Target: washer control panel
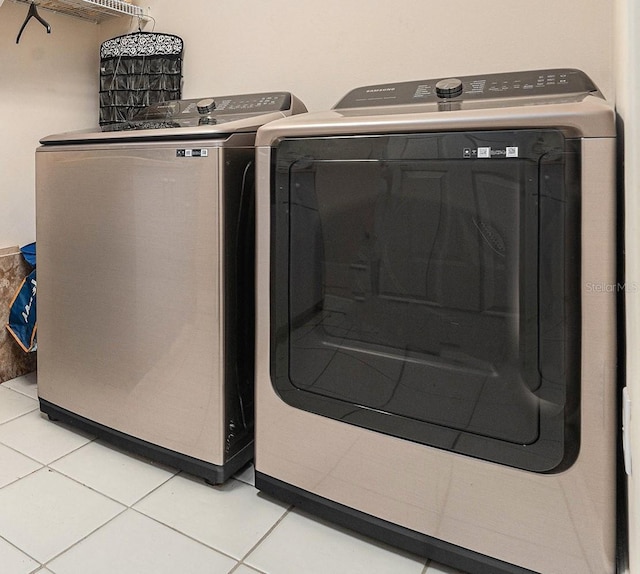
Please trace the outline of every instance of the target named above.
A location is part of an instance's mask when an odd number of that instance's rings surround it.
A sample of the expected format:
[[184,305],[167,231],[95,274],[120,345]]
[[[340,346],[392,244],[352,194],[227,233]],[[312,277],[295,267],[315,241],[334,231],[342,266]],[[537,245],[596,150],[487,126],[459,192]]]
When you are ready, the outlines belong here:
[[587,75],[577,69],[546,69],[540,70],[504,73],[474,76],[465,76],[367,86],[358,88],[350,92],[335,105],[334,109],[431,103],[474,101],[507,98],[545,98],[557,96],[571,96],[581,98],[589,94],[601,96],[596,87]]
[[148,121],[162,121],[182,123],[190,125],[194,119],[198,120],[206,116],[219,120],[229,115],[239,116],[261,114],[272,112],[289,110],[291,106],[291,94],[286,92],[265,93],[210,97],[170,101],[153,104],[144,108],[137,113],[131,122]]
[[166,101],[150,105],[142,109],[130,120],[83,130],[50,135],[43,138],[39,141],[45,145],[62,143],[67,144],[92,141],[131,140],[145,138],[156,140],[172,140],[176,138],[225,138],[234,133],[254,133],[261,126],[276,119],[306,112],[306,107],[299,99],[289,92],[266,92]]

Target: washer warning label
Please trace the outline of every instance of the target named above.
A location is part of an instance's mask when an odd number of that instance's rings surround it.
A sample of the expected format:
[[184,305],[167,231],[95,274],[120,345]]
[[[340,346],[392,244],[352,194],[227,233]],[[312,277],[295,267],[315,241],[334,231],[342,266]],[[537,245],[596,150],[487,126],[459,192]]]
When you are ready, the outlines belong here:
[[199,149],[176,149],[176,157],[183,157],[187,158],[194,157],[208,157],[208,149],[204,148]]

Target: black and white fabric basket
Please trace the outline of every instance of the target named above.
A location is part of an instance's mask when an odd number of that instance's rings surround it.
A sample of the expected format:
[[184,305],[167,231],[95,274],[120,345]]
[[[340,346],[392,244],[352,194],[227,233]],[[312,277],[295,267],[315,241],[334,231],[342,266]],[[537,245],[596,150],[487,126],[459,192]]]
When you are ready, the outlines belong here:
[[100,125],[129,121],[138,110],[148,105],[163,101],[181,99],[183,40],[175,35],[151,32],[138,32],[116,37],[102,43],[100,50]]

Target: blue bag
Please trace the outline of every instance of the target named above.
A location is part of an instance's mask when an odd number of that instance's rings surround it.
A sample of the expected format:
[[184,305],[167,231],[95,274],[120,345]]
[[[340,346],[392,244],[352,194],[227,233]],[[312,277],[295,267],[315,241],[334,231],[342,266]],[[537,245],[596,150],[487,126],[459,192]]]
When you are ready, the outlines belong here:
[[36,264],[36,242],[23,246],[20,250],[23,256],[29,265],[35,268]]
[[[9,320],[6,326],[11,334],[25,352],[35,351],[37,347],[36,338],[37,325],[36,318],[36,271],[34,268],[31,273],[24,279],[10,305]],[[25,258],[30,265],[35,266],[35,242],[22,248],[21,250]]]

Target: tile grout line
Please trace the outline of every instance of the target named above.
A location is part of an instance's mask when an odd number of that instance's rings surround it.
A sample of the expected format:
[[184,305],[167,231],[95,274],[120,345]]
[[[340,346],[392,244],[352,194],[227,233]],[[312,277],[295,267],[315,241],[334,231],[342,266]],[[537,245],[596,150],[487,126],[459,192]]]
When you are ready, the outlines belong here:
[[[55,463],[66,457],[68,455],[65,455],[43,466],[46,468],[102,496],[127,508],[133,509],[132,507],[154,492],[180,473],[178,470],[151,490],[130,504],[121,501],[106,493],[101,491],[94,487],[84,483],[78,479],[65,473],[65,472],[59,469],[51,467],[50,465]],[[69,455],[90,444],[95,441],[91,441],[68,453]]]
[[[131,505],[130,509],[145,517],[154,521],[161,525],[174,531],[179,534],[188,538],[237,562],[231,572],[241,565],[246,557],[258,546],[289,513],[295,506],[290,505],[283,514],[267,531],[240,559],[218,548],[200,540],[187,533],[186,533],[171,525],[167,524],[156,518],[147,514]],[[165,484],[172,478],[185,474],[183,470],[179,472],[163,483],[155,488],[135,503],[136,505]],[[255,489],[255,486],[233,477],[231,477],[227,480],[235,480],[240,483]],[[187,473],[188,477],[198,478]],[[207,483],[202,482],[208,486],[212,486]]]
[[[131,510],[199,544],[233,560],[237,563],[228,574],[230,574],[243,564],[244,559],[255,550],[255,549],[273,530],[288,514],[295,506],[292,505],[287,508],[283,514],[267,531],[240,559],[218,548],[200,540],[191,535],[180,530],[176,527],[165,523],[154,517],[146,514],[142,511],[136,508],[130,507]],[[149,496],[172,478],[184,474],[183,470],[179,472],[163,483],[155,488],[135,503],[136,505],[145,498]],[[255,490],[255,486],[244,481],[231,476],[228,480],[235,480]],[[205,482],[204,482],[208,486],[212,486]],[[188,475],[190,478],[194,475]]]
[[41,465],[40,467],[24,475],[19,477],[0,487],[0,490],[15,484],[21,480],[27,478],[32,475],[42,470],[47,467],[41,463],[37,463]]
[[[29,574],[34,574],[43,568],[47,568],[52,562],[121,516],[128,510],[135,512],[140,515],[155,522],[200,545],[210,549],[236,562],[229,574],[235,571],[242,565],[245,558],[252,553],[289,513],[293,509],[293,505],[287,508],[283,514],[240,560],[234,556],[228,554],[193,537],[188,534],[145,514],[133,507],[152,494],[173,478],[184,473],[178,469],[170,476],[151,490],[130,504],[124,503],[68,475],[61,471],[50,466],[93,442],[98,441],[98,437],[91,435],[87,442],[46,463],[40,461],[9,445],[1,444],[12,451],[25,457],[41,466],[23,476],[18,478],[3,486],[0,489],[13,484],[31,475],[44,470],[55,473],[120,505],[122,509],[115,515],[86,534],[69,546],[65,548],[47,560],[43,562],[28,554],[0,534],[0,538],[27,557],[34,561],[37,565]],[[38,405],[34,408],[2,422],[0,426],[17,420],[40,409]],[[32,400],[38,401],[38,399],[18,390],[6,387],[9,390]],[[235,480],[247,486],[255,488],[253,484],[231,476],[230,480]],[[70,432],[74,432],[73,428],[66,425],[59,426]],[[57,421],[50,421],[53,425]]]
[[88,489],[88,490],[101,496],[124,507],[126,509],[131,507],[127,504],[122,502],[105,493],[100,491],[93,487],[88,485],[73,477],[68,475],[63,472],[47,465],[43,468],[45,468],[50,472],[55,473],[75,483],[76,484]]
[[153,488],[148,492],[139,498],[135,500],[132,504],[128,506],[130,509],[135,510],[133,507],[152,494],[171,480],[176,477],[182,474],[182,472],[174,467],[169,467],[176,471],[174,473],[165,480],[164,480]]
[[[208,544],[203,542],[171,525],[167,524],[152,516],[146,514],[140,510],[133,507],[155,492],[172,479],[178,476],[182,476],[185,472],[183,471],[175,469],[178,471],[161,484],[155,487],[129,507],[130,510],[167,528],[203,546],[227,557],[237,562],[238,562],[238,559],[223,551]],[[191,477],[193,475],[187,475]]]
[[[127,505],[111,497],[104,493],[100,492],[89,486],[53,468],[48,465],[44,465],[40,470],[46,469],[50,472],[55,473],[93,492],[106,498],[111,501],[116,503],[123,507],[118,513],[92,530],[69,546],[65,548],[57,554],[44,562],[37,561],[41,564],[40,568],[47,567],[47,565],[57,558],[82,542],[102,528],[117,518],[129,509]],[[67,454],[70,454],[79,449],[75,449]],[[65,457],[61,457],[52,462],[59,460]],[[90,442],[80,447],[85,446]]]
[[266,574],[266,573],[252,566],[249,566],[243,562],[239,561],[227,574],[233,574],[238,571],[239,568],[243,566],[250,569],[257,574]]
[[[75,452],[80,449],[97,440],[97,436],[89,435],[93,438],[87,438],[87,442],[76,447],[62,455],[46,463],[42,462],[10,445],[5,443],[0,438],[0,444],[44,466],[48,466]],[[63,428],[65,431],[70,432],[76,436],[82,436],[74,428],[59,422],[49,420],[48,422],[55,425],[59,428]],[[2,423],[0,423],[0,429],[5,423],[13,422],[34,412],[37,408]]]
[[33,556],[29,555],[24,549],[18,547],[9,540],[0,534],[0,538],[13,546],[21,552],[38,563],[40,565],[32,572],[37,572],[38,569],[42,568],[83,541],[114,520],[131,507],[103,493],[98,491],[91,487],[47,465],[42,465],[40,468],[12,482],[13,485],[20,480],[38,472],[45,470],[55,473],[105,498],[120,505],[123,508],[115,515],[89,532],[78,540],[55,555],[46,561],[42,562]]
[[[4,388],[20,394],[27,397],[32,399],[38,401],[37,392],[36,393],[36,397],[34,397],[21,390],[17,389],[15,389],[7,385],[3,386],[5,384],[0,382],[0,388]],[[5,383],[8,382],[10,381],[5,381]],[[10,380],[14,380],[16,379],[12,379]]]
[[[264,540],[280,523],[290,512],[295,507],[291,504],[283,514],[267,531],[240,559],[216,547],[202,541],[189,534],[184,532],[173,526],[165,523],[152,516],[148,515],[136,508],[130,507],[131,510],[199,544],[231,559],[237,562],[237,563],[228,574],[235,570],[244,563],[244,561]],[[136,502],[137,504],[163,485],[160,485]],[[230,480],[236,480],[241,483],[251,487],[255,489],[255,486],[248,484],[231,476]],[[180,472],[173,477],[183,474],[182,470]]]
[[105,526],[110,523],[121,515],[129,509],[125,506],[123,509],[111,518],[91,531],[69,546],[44,562],[40,562],[41,567],[48,567],[47,565],[79,544],[94,534]]
[[[122,510],[105,522],[48,560],[42,563],[38,561],[41,567],[45,567],[62,555],[69,551],[76,546],[122,515],[128,510],[133,511],[145,517],[153,520],[166,527],[166,525],[152,518],[133,508],[133,504],[136,504],[166,483],[169,480],[178,474],[174,474],[161,484],[155,487],[150,491],[139,499],[135,501],[131,506],[115,499],[110,496],[95,489],[55,469],[46,466],[45,468],[62,476],[122,506]],[[186,534],[174,529],[178,533],[189,538]],[[192,539],[200,544],[202,543],[194,539]],[[235,560],[235,558],[229,557]]]
[[[69,455],[76,452],[81,449],[88,445],[97,440],[97,437],[90,435],[94,438],[88,438],[86,442],[74,448],[62,455],[46,463],[47,467],[48,466],[59,461]],[[72,433],[77,436],[80,436],[73,427],[68,427],[66,426],[62,427],[58,427],[59,423],[52,421],[48,421],[52,424],[55,424],[58,428],[62,428],[67,431]]]
[[238,558],[204,542],[187,533],[186,533],[171,525],[165,523],[152,516],[150,516],[135,508],[131,507],[130,510],[176,533],[206,548],[226,557],[231,559],[239,564]]
[[0,428],[4,425],[15,421],[37,410],[40,410],[38,406],[34,407],[34,408],[15,416],[0,423]]
[[35,571],[36,573],[38,569],[42,567],[42,563],[37,559],[33,556],[29,554],[23,549],[19,547],[4,536],[0,533],[0,540],[2,540],[17,550],[21,553],[37,563],[38,565]]
[[46,466],[47,463],[44,463],[36,459],[30,455],[23,452],[12,446],[5,443],[3,443],[0,439],[0,445],[1,445],[16,453],[21,455],[28,459],[37,463],[41,465],[42,466]]
[[[283,514],[272,526],[249,550],[238,562],[238,566],[244,564],[245,559],[247,559],[264,541],[277,527],[291,512],[296,506],[290,504]],[[248,565],[246,566],[253,568],[252,566]]]
[[[60,470],[49,466],[96,440],[92,440],[47,464],[28,457],[41,466],[23,477],[18,478],[5,486],[9,486],[31,475],[44,470],[55,473],[123,507],[121,511],[99,526],[45,562],[41,562],[13,544],[0,535],[2,539],[39,564],[38,569],[47,565],[91,536],[127,511],[131,510],[142,516],[191,540],[196,543],[231,559],[236,562],[235,569],[242,563],[239,559],[215,547],[205,543],[180,530],[138,510],[134,506],[155,492],[173,478],[184,473],[178,470],[161,483],[157,485],[151,490],[130,504],[125,503],[84,483]],[[246,553],[244,558],[257,546],[286,515],[290,509],[286,509],[283,515],[253,547]],[[236,480],[242,484],[254,488],[254,486],[232,477],[231,480]],[[24,454],[8,446],[6,447],[20,454]]]
[[[244,562],[273,532],[288,515],[295,509],[295,505],[289,505],[281,516],[240,559],[218,549],[148,515],[133,507],[155,492],[173,478],[184,473],[172,467],[175,472],[144,495],[129,504],[117,500],[109,495],[94,488],[50,466],[90,444],[100,439],[92,435],[85,443],[60,456],[46,464],[10,446],[0,442],[4,446],[38,464],[40,468],[34,470],[1,487],[9,486],[45,468],[78,484],[118,504],[123,507],[118,513],[48,560],[41,562],[0,535],[1,539],[38,564],[30,574],[35,574],[39,569],[44,568],[55,560],[75,547],[124,514],[127,510],[131,510],[142,516],[155,522],[191,540],[201,546],[209,548],[219,554],[227,557],[236,563],[227,574],[235,572],[243,565],[255,570],[257,569]],[[38,406],[15,417],[0,423],[0,427],[5,424],[14,421],[38,410]],[[233,476],[229,480],[234,480],[255,489],[254,484]],[[420,573],[427,574],[431,560],[427,559]],[[38,400],[17,390],[8,388],[12,391],[33,400]],[[67,425],[58,426],[72,433],[75,429]],[[56,421],[51,421],[54,425]]]
[[[276,528],[294,509],[295,505],[289,505],[281,516],[255,544],[239,559],[197,539],[134,508],[133,507],[160,488],[173,478],[183,473],[179,471],[172,475],[141,497],[130,504],[124,503],[77,480],[56,469],[54,469],[37,461],[42,467],[18,479],[11,484],[45,468],[78,484],[122,506],[122,510],[105,522],[51,558],[42,563],[22,550],[0,535],[2,539],[22,553],[40,565],[29,574],[33,574],[73,548],[91,536],[127,511],[131,510],[195,542],[199,545],[209,548],[220,554],[229,558],[236,563],[228,574],[235,572],[243,565],[256,569],[245,562],[249,555],[255,551]],[[427,560],[421,572],[422,574],[426,574],[431,560]],[[255,489],[256,487],[234,477],[230,478]],[[74,449],[69,454],[79,449]]]
[[0,440],[0,445],[1,445],[18,454],[40,465],[40,467],[24,475],[19,477],[0,487],[1,490],[29,476],[46,468],[50,470],[58,473],[94,491],[107,496],[100,492],[76,480],[62,472],[49,466],[52,464],[59,461],[69,455],[88,445],[97,439],[92,439],[86,443],[47,463],[45,463],[22,451],[10,445],[4,443]]
[[[127,511],[131,510],[197,543],[231,559],[236,562],[235,566],[230,570],[229,574],[234,572],[243,565],[251,567],[244,562],[291,512],[296,506],[290,505],[283,514],[253,546],[239,559],[197,539],[132,507],[152,494],[174,477],[184,473],[177,471],[144,495],[129,504],[116,499],[107,494],[96,489],[50,466],[55,463],[97,440],[97,436],[46,464],[45,464],[8,445],[3,445],[11,450],[26,457],[41,466],[39,468],[1,487],[9,486],[45,468],[78,484],[122,506],[122,510],[114,516],[48,560],[43,563],[28,554],[1,536],[0,537],[13,547],[39,564],[34,572],[50,563],[91,536]],[[255,489],[256,486],[235,477],[230,478]],[[426,574],[431,560],[427,560],[421,572]],[[10,420],[13,421],[34,411],[30,411]]]

